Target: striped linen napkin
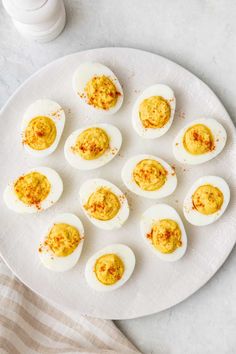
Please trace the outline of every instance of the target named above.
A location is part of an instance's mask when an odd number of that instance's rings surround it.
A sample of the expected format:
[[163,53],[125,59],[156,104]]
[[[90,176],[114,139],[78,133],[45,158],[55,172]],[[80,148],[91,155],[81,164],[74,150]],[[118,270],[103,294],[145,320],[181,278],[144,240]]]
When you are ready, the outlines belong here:
[[64,353],[102,353],[118,353],[131,354],[140,353],[117,328],[112,321],[97,319],[89,317],[72,314],[61,310],[54,304],[50,303],[34,293],[19,281],[14,276],[5,264],[0,257],[0,353],[22,354],[49,353],[55,354]]

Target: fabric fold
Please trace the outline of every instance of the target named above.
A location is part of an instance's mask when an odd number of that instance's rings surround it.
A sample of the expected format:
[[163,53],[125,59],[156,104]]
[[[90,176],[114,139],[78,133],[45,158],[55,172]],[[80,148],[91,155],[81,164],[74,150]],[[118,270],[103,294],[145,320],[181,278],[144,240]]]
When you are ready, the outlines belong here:
[[62,311],[57,305],[42,298],[33,292],[18,280],[0,258],[0,347],[3,352],[14,354],[41,353],[45,354],[49,353],[54,354],[66,353],[101,354],[105,353],[110,354],[116,353],[133,354],[140,353],[133,345],[120,331],[112,321],[88,317],[69,313],[63,309]]

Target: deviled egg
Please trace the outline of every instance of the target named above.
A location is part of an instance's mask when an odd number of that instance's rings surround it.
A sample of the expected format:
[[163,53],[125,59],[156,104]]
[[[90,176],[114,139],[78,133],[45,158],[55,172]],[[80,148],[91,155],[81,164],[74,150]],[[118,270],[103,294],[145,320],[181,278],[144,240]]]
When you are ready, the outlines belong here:
[[89,170],[101,167],[111,161],[116,155],[119,151],[122,143],[122,136],[118,128],[110,124],[96,124],[98,125],[89,126],[79,129],[73,132],[67,139],[65,144],[64,151],[66,159],[72,167],[82,170]]
[[210,224],[214,222],[223,215],[227,207],[230,200],[230,190],[228,185],[224,179],[220,177],[216,176],[205,176],[196,180],[188,192],[186,197],[184,201],[183,207],[184,215],[188,222],[194,225],[198,226],[202,226]]
[[85,272],[85,276],[89,286],[98,291],[111,291],[116,289],[122,286],[129,279],[133,272],[135,265],[135,256],[132,250],[128,246],[121,244],[112,244],[97,252],[89,259],[86,265]]
[[143,238],[150,248],[162,260],[170,262],[179,260],[186,252],[187,244],[187,238],[184,226],[182,221],[179,215],[174,208],[166,204],[157,204],[147,209],[142,216],[140,225],[141,231]]
[[132,118],[133,126],[135,130],[142,138],[151,139],[157,138],[161,136],[166,133],[169,129],[172,123],[174,118],[176,102],[173,90],[169,87],[165,85],[161,84],[157,84],[150,87],[146,88],[143,92],[137,99],[134,105],[132,113]]
[[121,86],[116,76],[109,68],[102,64],[93,62],[87,62],[79,65],[74,75],[73,80],[73,87],[75,92],[80,98],[82,102],[91,107],[94,111],[101,112],[107,114],[113,114],[117,112],[120,108],[123,102],[123,91]]
[[84,229],[81,221],[76,215],[68,213],[64,213],[57,216],[53,219],[51,224],[38,249],[40,259],[45,267],[51,270],[60,272],[68,270],[75,266],[81,254],[83,246],[84,238]]
[[188,124],[182,129],[180,131],[174,140],[173,145],[173,152],[175,157],[178,161],[182,163],[195,165],[196,164],[200,164],[210,160],[217,156],[223,149],[226,143],[227,137],[226,132],[224,128],[217,120],[209,118],[203,118],[192,121]]
[[80,200],[81,205],[85,214],[92,223],[96,226],[102,229],[111,230],[111,229],[120,228],[127,219],[129,215],[129,207],[128,202],[126,196],[122,193],[120,189],[110,182],[106,180],[102,179],[95,178],[87,181],[82,185],[79,192]]
[[175,171],[170,165],[163,160],[158,157],[151,155],[142,154],[134,156],[127,160],[122,170],[122,179],[127,188],[132,192],[140,196],[153,199],[158,199],[163,198],[173,193],[176,188],[177,184],[177,179]]
[[64,111],[59,104],[53,101],[46,99],[42,99],[36,101],[30,105],[24,114],[21,128],[22,142],[26,151],[35,157],[42,157],[47,156],[53,152],[54,152],[57,147],[61,137],[64,128],[65,120],[65,115]]
[[8,208],[16,212],[21,213],[34,213],[45,210],[55,204],[60,197],[62,193],[63,189],[63,184],[62,180],[56,171],[50,168],[46,167],[38,167],[29,170],[10,183],[6,188],[4,192],[4,200]]

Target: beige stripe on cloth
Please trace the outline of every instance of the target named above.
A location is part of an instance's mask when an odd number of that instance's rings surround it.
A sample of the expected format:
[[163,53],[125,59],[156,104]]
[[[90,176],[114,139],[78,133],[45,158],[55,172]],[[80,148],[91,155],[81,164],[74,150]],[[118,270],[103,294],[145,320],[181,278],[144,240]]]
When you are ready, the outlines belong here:
[[11,272],[0,258],[0,353],[21,354],[27,354],[46,353],[56,354],[64,353],[68,354],[80,353],[101,354],[105,353],[110,354],[114,353],[131,354],[140,353],[131,343],[119,330],[112,321],[96,319],[85,316],[76,316],[76,319],[69,314],[61,310],[54,304],[50,303],[34,293],[14,277]]

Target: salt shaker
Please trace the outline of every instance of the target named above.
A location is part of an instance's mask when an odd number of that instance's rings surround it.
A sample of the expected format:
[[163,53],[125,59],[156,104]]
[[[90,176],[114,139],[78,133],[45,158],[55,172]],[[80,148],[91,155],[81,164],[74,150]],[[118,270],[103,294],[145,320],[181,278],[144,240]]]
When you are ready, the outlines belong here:
[[36,40],[40,42],[47,42],[54,39],[60,34],[64,27],[66,22],[66,16],[64,4],[63,0],[2,0],[4,8],[10,16],[15,26],[20,33],[24,36],[30,39]]

